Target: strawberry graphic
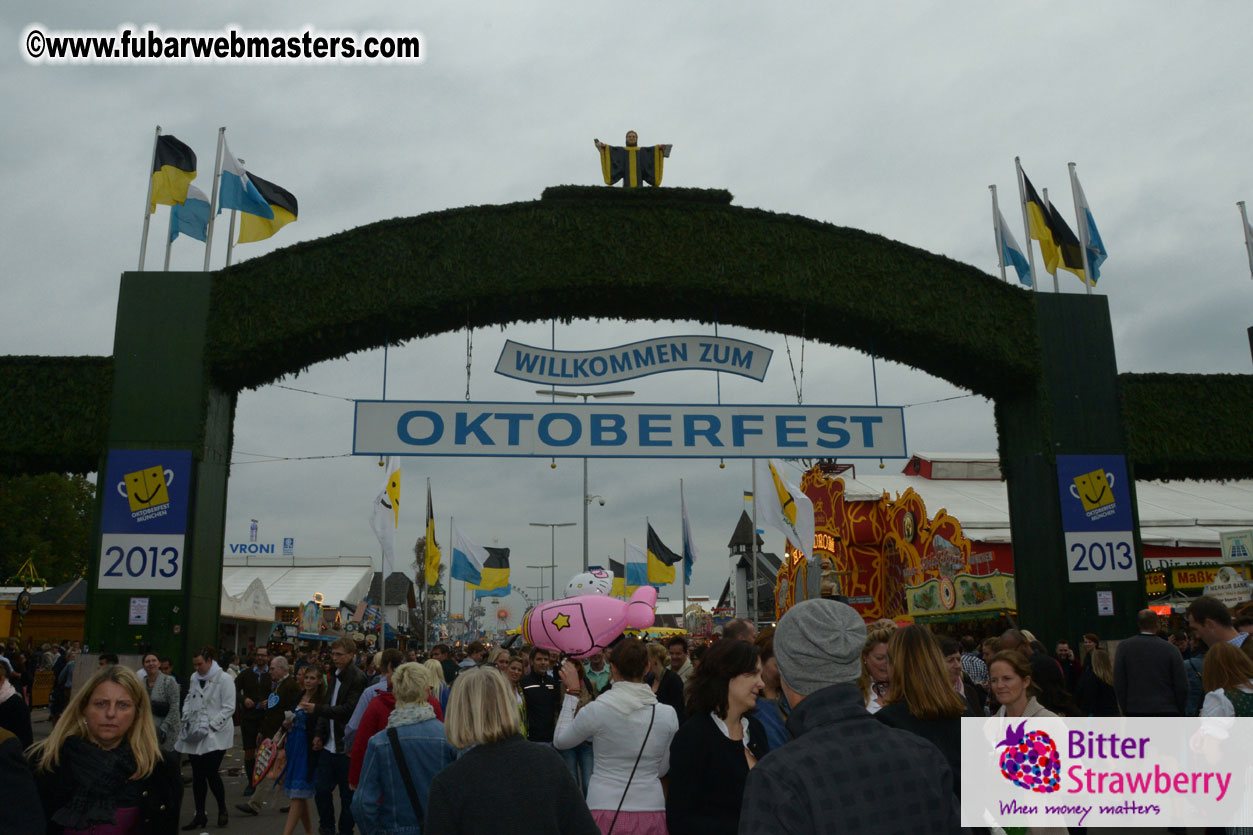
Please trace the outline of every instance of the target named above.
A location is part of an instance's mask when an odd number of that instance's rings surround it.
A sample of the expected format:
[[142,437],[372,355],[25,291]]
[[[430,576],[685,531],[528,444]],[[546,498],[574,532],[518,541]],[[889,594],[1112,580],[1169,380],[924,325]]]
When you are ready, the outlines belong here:
[[1040,793],[1051,793],[1059,790],[1060,762],[1057,746],[1048,734],[1041,731],[1031,731],[1024,734],[1025,721],[1016,728],[1009,726],[1005,738],[997,747],[1007,746],[1000,758],[1000,765],[1003,776],[1015,784],[1030,791]]

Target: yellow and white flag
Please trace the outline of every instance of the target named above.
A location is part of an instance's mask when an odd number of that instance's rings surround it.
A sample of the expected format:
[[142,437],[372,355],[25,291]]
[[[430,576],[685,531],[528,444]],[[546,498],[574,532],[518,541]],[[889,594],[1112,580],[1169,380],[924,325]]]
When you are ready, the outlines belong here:
[[814,558],[813,549],[815,525],[812,501],[797,487],[785,478],[783,461],[777,459],[753,459],[753,491],[758,527],[769,525],[783,532],[790,543],[804,554],[811,563]]
[[395,536],[398,525],[401,478],[400,457],[389,456],[384,461],[386,472],[385,480],[372,505],[371,526],[379,540],[382,551],[382,567],[384,580],[393,573],[395,564]]

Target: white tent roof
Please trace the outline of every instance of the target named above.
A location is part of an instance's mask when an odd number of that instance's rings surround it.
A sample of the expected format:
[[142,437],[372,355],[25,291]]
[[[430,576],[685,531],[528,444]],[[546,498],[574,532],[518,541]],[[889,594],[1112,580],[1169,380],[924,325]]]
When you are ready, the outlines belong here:
[[229,556],[224,558],[222,586],[224,594],[240,597],[255,580],[259,580],[274,607],[296,607],[312,599],[315,593],[320,592],[326,605],[337,605],[341,600],[355,606],[367,593],[374,573],[373,560],[369,557],[247,557]]
[[259,579],[254,579],[241,595],[229,595],[224,585],[221,594],[220,612],[223,617],[248,620],[265,621],[274,621],[275,607],[266,593],[265,588]]

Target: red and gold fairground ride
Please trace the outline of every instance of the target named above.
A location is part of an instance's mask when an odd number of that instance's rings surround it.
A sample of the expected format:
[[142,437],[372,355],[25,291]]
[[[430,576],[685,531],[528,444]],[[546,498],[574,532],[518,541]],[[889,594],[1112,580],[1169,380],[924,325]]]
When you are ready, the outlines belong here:
[[[827,597],[843,596],[868,622],[884,618],[905,622],[993,620],[1016,614],[1016,601],[1010,549],[999,546],[986,551],[964,535],[960,521],[941,508],[931,517],[921,496],[911,486],[893,496],[884,490],[876,498],[847,499],[844,478],[827,476],[817,465],[805,473],[799,486],[813,502],[815,515],[815,558],[821,568],[821,595]],[[787,545],[785,561],[775,583],[777,618],[801,598],[795,591],[806,587],[811,569],[801,552]]]

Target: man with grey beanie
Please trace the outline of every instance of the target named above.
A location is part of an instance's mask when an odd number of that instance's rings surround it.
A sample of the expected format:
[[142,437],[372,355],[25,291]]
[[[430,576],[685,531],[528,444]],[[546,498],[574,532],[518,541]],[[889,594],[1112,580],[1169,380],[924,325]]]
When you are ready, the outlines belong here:
[[791,607],[778,623],[773,641],[784,696],[793,708],[786,724],[790,741],[761,760],[748,774],[738,831],[742,834],[832,832],[875,835],[957,832],[961,828],[951,769],[937,747],[920,737],[882,724],[867,712],[857,683],[866,636],[865,623],[851,606],[829,599],[812,599]]

